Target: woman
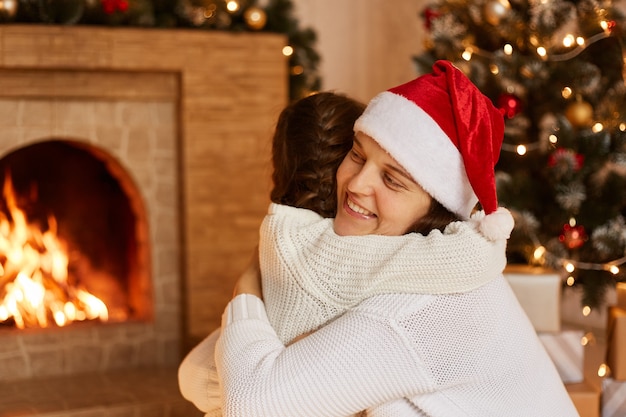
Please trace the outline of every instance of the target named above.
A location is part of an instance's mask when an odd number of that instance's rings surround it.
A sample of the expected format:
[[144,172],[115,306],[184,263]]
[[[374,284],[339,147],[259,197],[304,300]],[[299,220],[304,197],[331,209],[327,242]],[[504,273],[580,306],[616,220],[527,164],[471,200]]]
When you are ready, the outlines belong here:
[[[334,233],[332,220],[322,218],[334,216],[336,209],[336,171],[352,145],[354,123],[365,107],[346,97],[332,93],[319,93],[292,103],[280,114],[273,140],[274,187],[270,195],[273,202],[261,228],[260,239],[264,298],[269,320],[283,344],[288,343],[328,322],[371,295],[390,292],[421,293],[460,292],[481,286],[501,272],[505,264],[505,239],[492,243],[479,233],[472,222],[456,222],[443,230],[430,233],[435,228],[443,228],[457,216],[440,207],[443,220],[436,224],[415,225],[414,231],[425,233],[393,237],[374,235],[352,238],[340,238]],[[220,398],[216,372],[212,362],[214,345],[220,332],[214,332],[187,355],[179,369],[179,384],[182,394],[208,415],[220,415]],[[470,271],[453,271],[444,263],[448,260],[469,267]],[[299,251],[313,245],[317,247],[316,256],[311,257]],[[339,259],[337,255],[351,250],[356,244],[361,248],[349,257]],[[471,243],[471,249],[462,246]]]
[[[482,286],[462,292],[435,294],[411,294],[389,293],[374,295],[317,331],[285,348],[267,319],[258,278],[258,266],[254,261],[236,286],[235,296],[224,311],[221,337],[217,345],[216,357],[224,400],[224,416],[344,416],[369,408],[391,415],[440,416],[574,416],[578,415],[555,369],[509,286],[501,275]],[[356,123],[354,147],[337,172],[338,209],[334,224],[336,234],[364,235],[369,233],[399,235],[432,220],[431,211],[440,205],[461,218],[468,219],[478,200],[483,210],[477,217],[481,231],[494,240],[510,231],[510,215],[498,209],[493,171],[501,145],[504,125],[501,115],[463,74],[447,62],[438,61],[431,73],[376,96]]]

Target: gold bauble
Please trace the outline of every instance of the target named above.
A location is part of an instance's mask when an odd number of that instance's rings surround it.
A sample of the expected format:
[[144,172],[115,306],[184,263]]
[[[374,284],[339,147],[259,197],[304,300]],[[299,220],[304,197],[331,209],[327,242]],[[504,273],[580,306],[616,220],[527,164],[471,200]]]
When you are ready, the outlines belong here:
[[4,22],[13,20],[17,14],[18,6],[18,0],[0,0],[0,22]]
[[592,105],[587,102],[582,100],[577,100],[572,103],[568,105],[565,111],[565,116],[572,125],[573,126],[579,128],[587,127],[591,125],[593,120],[593,109]]
[[266,14],[264,10],[260,8],[252,6],[246,9],[244,13],[244,19],[248,27],[254,30],[261,30],[265,26],[267,18]]
[[485,19],[488,23],[496,27],[501,21],[508,13],[510,9],[510,3],[506,0],[492,0],[485,3],[483,11]]

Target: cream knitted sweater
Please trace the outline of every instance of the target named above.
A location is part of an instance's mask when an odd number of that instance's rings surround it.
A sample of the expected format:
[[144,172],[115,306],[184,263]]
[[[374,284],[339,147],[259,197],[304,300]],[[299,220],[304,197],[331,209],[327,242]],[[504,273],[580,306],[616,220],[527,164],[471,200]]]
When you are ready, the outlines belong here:
[[[286,347],[277,336],[267,317],[264,304],[259,298],[248,294],[239,295],[230,302],[223,315],[221,336],[216,344],[216,358],[223,395],[223,416],[228,417],[336,417],[347,416],[369,408],[393,412],[403,410],[395,416],[446,417],[574,417],[579,416],[553,364],[506,280],[501,276],[474,290],[458,294],[429,295],[413,294],[385,294],[372,296],[316,332]],[[408,398],[404,407],[377,407],[396,398]]]
[[285,343],[300,335],[316,329],[372,295],[390,293],[443,294],[468,292],[485,284],[500,274],[506,265],[505,241],[489,242],[477,230],[474,221],[454,222],[447,226],[443,234],[436,229],[426,236],[411,234],[400,236],[383,236],[377,235],[340,237],[334,233],[332,219],[324,219],[312,211],[272,203],[261,227],[259,250],[263,295],[269,319],[281,340]]
[[[490,243],[480,235],[472,221],[451,223],[444,232],[434,231],[427,236],[416,234],[392,237],[374,235],[339,237],[333,231],[331,219],[324,219],[311,211],[272,203],[260,231],[260,263],[263,279],[262,284],[268,317],[283,343],[287,343],[297,336],[315,329],[375,294],[396,293],[440,294],[465,292],[481,286],[498,276],[506,264],[504,241]],[[179,384],[182,395],[209,415],[218,417],[220,402],[213,350],[220,332],[214,332],[189,353],[179,367]]]

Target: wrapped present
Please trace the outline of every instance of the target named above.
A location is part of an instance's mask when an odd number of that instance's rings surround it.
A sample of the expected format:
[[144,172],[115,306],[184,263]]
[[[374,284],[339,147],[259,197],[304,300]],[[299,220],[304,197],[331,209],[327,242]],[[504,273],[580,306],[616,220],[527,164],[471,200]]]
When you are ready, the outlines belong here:
[[609,306],[608,311],[607,336],[607,341],[606,362],[610,370],[612,378],[619,381],[626,381],[626,310],[615,306]]
[[564,383],[579,383],[584,381],[584,347],[581,340],[584,335],[583,330],[573,329],[564,329],[558,332],[542,333],[538,332],[538,336],[547,352],[555,365],[560,376]]
[[620,282],[616,284],[616,292],[617,296],[616,305],[618,307],[626,310],[626,282]]
[[595,389],[592,385],[584,381],[584,382],[573,384],[566,384],[565,386],[570,397],[580,417],[600,417],[600,399],[601,395],[599,389]]
[[626,416],[626,381],[617,381],[612,378],[605,378],[602,382],[602,417],[622,417]]
[[504,271],[504,276],[508,281],[522,307],[526,313],[537,332],[559,332],[561,322],[560,310],[562,279],[557,273],[548,269],[523,265],[508,266]]

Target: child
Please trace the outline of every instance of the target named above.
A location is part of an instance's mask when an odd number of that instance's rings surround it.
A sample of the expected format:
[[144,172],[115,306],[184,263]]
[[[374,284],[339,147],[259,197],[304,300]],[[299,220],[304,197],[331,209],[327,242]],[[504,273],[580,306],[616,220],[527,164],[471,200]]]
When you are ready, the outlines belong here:
[[[274,187],[271,193],[272,204],[260,230],[259,256],[263,279],[263,294],[269,319],[281,340],[286,343],[323,325],[370,296],[383,293],[449,293],[467,291],[483,285],[501,273],[505,265],[505,240],[489,241],[480,234],[472,222],[453,222],[443,232],[436,230],[426,236],[414,233],[396,237],[383,236],[339,237],[333,231],[332,218],[336,211],[336,170],[352,146],[353,125],[364,109],[363,105],[343,96],[332,93],[320,93],[292,103],[280,115],[273,140]],[[219,415],[220,400],[212,352],[220,332],[214,332],[189,353],[179,368],[179,385],[184,396],[209,415]],[[470,267],[450,273],[448,258]],[[321,249],[310,257],[301,251],[312,246]],[[449,215],[441,224],[446,225],[456,217]],[[418,231],[427,234],[434,226]]]

